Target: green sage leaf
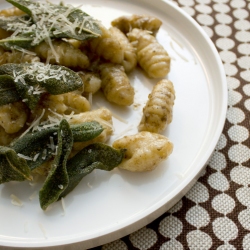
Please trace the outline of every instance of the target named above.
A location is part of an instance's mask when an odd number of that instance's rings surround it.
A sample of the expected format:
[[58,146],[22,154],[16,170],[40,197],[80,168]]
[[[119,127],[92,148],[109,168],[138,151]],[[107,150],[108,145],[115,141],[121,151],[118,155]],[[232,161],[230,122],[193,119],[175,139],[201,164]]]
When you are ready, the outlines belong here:
[[0,66],[0,75],[7,74],[14,77],[15,81],[20,81],[31,86],[39,85],[51,94],[54,95],[62,94],[76,90],[83,85],[81,78],[77,73],[70,69],[64,66],[58,65],[54,65],[37,62],[38,63],[25,63],[17,64],[13,63],[5,64]]
[[[100,36],[101,36],[102,33],[100,27],[99,28],[99,23],[86,13],[79,9],[75,9],[70,12],[70,13],[67,18],[73,25],[73,23],[77,23],[77,25],[73,33],[71,29],[65,31],[61,26],[55,25],[55,31],[53,31],[53,36],[57,38],[72,38],[74,39],[83,41],[88,39],[93,38]],[[68,7],[62,6],[60,12],[63,13],[67,11]]]
[[[0,40],[0,46],[7,50],[15,49],[20,50],[23,48],[27,49],[30,48],[33,40],[33,38],[32,38],[35,34],[35,27],[32,28],[33,22],[32,24],[31,18],[27,15],[23,15],[21,16],[12,16],[8,17],[0,16],[0,27],[5,30],[10,31],[17,31],[16,35],[15,36],[11,36]],[[26,29],[21,28],[25,25]],[[20,28],[19,31],[18,33],[18,28]]]
[[[31,26],[35,28],[33,30],[33,34],[29,37],[33,37],[32,46],[36,45],[50,37],[51,38],[73,38],[79,40],[84,40],[100,36],[101,32],[98,22],[86,13],[81,10],[69,5],[65,6],[60,4],[58,5],[47,2],[48,3],[44,3],[26,0],[6,0],[10,3],[20,9],[26,13],[32,18],[34,25]],[[23,23],[22,28],[23,32],[26,33],[30,31],[31,25]],[[16,23],[13,27],[15,26],[20,28]]]
[[110,171],[120,164],[124,156],[124,149],[118,150],[112,147],[102,143],[93,143],[82,150],[73,157],[67,161],[67,170],[69,178],[69,183],[67,188],[61,193],[60,197],[64,197],[76,187],[83,177],[90,173],[95,169],[99,169],[107,171]]
[[59,127],[58,132],[58,148],[57,153],[54,160],[53,159],[52,168],[49,173],[42,188],[39,193],[40,206],[44,211],[51,204],[56,201],[57,201],[61,193],[67,188],[69,181],[66,165],[69,154],[70,154],[73,143],[73,137],[68,123],[66,120],[62,120]]
[[11,76],[14,80],[15,85],[18,93],[20,97],[20,99],[25,100],[29,108],[33,110],[38,103],[43,92],[48,92],[53,95],[63,94],[69,92],[76,90],[82,86],[83,84],[81,77],[75,72],[66,67],[57,65],[53,65],[40,63],[34,63],[32,64],[28,63],[18,64],[10,63],[8,64],[4,64],[0,66],[0,75],[7,75]]
[[[27,164],[31,170],[35,170],[34,169],[50,159],[57,153],[56,147],[57,143],[57,136],[58,126],[51,127],[45,129],[41,125],[40,130],[30,132],[19,138],[11,143],[10,147],[16,152],[29,157],[32,160],[27,160]],[[85,141],[91,140],[98,136],[103,131],[103,127],[97,122],[93,121],[94,122],[85,122],[80,124],[72,125],[70,127],[73,137],[74,142]]]
[[18,36],[14,36],[16,37],[10,37],[3,39],[0,40],[0,46],[7,50],[15,49],[20,51],[22,49],[20,48],[29,49],[31,47],[32,39],[30,38]]
[[74,142],[80,142],[87,141],[91,140],[95,138],[102,133],[103,129],[103,128],[98,122],[94,121],[90,122],[85,122],[81,124],[79,124],[71,125],[70,127],[72,131],[74,139]]
[[0,184],[11,181],[17,181],[32,180],[31,172],[30,169],[27,164],[25,159],[19,157],[16,152],[12,149],[8,147],[2,146],[0,146]]
[[7,17],[3,16],[0,16],[0,27],[5,30],[12,31],[16,31],[18,25],[21,26],[24,22],[27,26],[28,27],[32,26],[33,22],[31,20],[30,16],[26,15],[22,15],[20,16],[11,16]]
[[0,75],[0,106],[3,105],[19,101],[20,99],[20,97],[16,89],[13,77],[6,75]]
[[14,141],[10,146],[16,152],[29,157],[31,159],[26,161],[28,162],[27,163],[28,167],[32,170],[39,166],[53,157],[56,152],[56,148],[55,146],[57,143],[57,134],[54,134],[58,131],[58,127],[49,128],[49,129],[28,133],[26,134],[22,137]]
[[[19,9],[26,13],[30,16],[32,16],[32,12],[31,11],[28,7],[32,2],[27,0],[20,0],[16,1],[10,0],[5,0],[8,2]],[[33,4],[36,6],[38,4],[34,2]]]

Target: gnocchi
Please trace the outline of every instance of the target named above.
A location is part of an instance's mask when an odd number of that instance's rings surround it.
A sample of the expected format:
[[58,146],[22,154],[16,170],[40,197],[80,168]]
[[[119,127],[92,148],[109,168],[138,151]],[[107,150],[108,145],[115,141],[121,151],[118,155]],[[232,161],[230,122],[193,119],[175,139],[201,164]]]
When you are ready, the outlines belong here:
[[124,66],[112,64],[102,64],[100,67],[100,74],[102,82],[101,87],[107,99],[108,100],[113,103],[124,106],[128,106],[132,104],[134,99],[134,89],[131,85],[123,67]]
[[94,142],[107,142],[113,132],[113,128],[112,113],[106,108],[99,108],[99,109],[91,111],[81,113],[77,115],[72,116],[72,119],[68,122],[71,124],[78,124],[83,122],[92,121],[96,121],[98,122],[102,125],[104,129],[100,135],[94,139],[90,141],[86,142],[75,142],[73,146],[73,151],[78,151],[90,144]]
[[19,16],[25,14],[24,12],[19,9],[15,7],[11,7],[11,8],[1,10],[0,13],[1,16],[9,17],[12,16]]
[[27,63],[40,62],[40,58],[35,55],[31,54],[25,54],[21,52],[17,51],[14,51],[10,52],[5,52],[1,55],[0,56],[0,65],[7,63]]
[[17,134],[15,133],[11,133],[13,134],[6,133],[5,129],[1,126],[0,127],[0,145],[7,146],[17,137],[18,133]]
[[103,26],[101,26],[102,33],[101,37],[95,38],[90,40],[89,45],[92,52],[96,54],[100,57],[113,63],[121,64],[123,60],[124,56],[124,51],[121,44],[120,43],[116,38],[117,37],[113,37],[111,33],[108,29]]
[[49,45],[45,42],[40,43],[39,45],[35,46],[34,50],[37,55],[43,60],[46,60],[47,63],[56,64],[62,65],[68,67],[74,67],[72,68],[78,67],[82,69],[88,68],[89,64],[89,60],[88,58],[80,49],[76,48],[72,45],[71,44],[64,41],[57,41],[52,44],[54,49],[55,53],[54,53]]
[[140,131],[148,131],[158,133],[162,132],[165,129],[166,125],[172,122],[172,111],[174,103],[175,97],[175,92],[174,87],[172,82],[166,79],[162,79],[154,87],[150,95],[149,94],[147,103],[143,110],[143,115],[140,123],[138,129]]
[[126,148],[125,156],[122,162],[118,167],[124,169],[134,172],[141,172],[154,170],[156,167],[158,165],[172,153],[173,148],[173,144],[169,140],[169,139],[162,135],[145,131],[143,131],[134,135],[126,136],[122,138],[117,140],[113,143],[113,147],[117,149]]
[[164,48],[156,39],[156,38],[147,31],[135,28],[127,34],[129,41],[132,42],[137,50],[137,59],[139,64],[142,68],[148,75],[149,77],[154,78],[160,78],[164,77],[169,73],[170,69],[170,58],[167,52]]
[[16,103],[5,104],[7,105],[0,106],[0,126],[4,129],[6,133],[11,134],[15,133],[21,130],[24,126],[27,120],[28,114],[27,109],[24,103],[20,102],[14,102]]
[[101,87],[101,80],[98,74],[90,72],[82,72],[82,71],[78,73],[82,79],[84,83],[83,87],[81,88],[80,93],[89,93],[93,94],[97,92]]
[[34,116],[42,114],[43,109],[45,111],[42,120],[43,121],[47,120],[49,116],[53,116],[53,112],[58,114],[61,115],[68,115],[73,112],[73,113],[78,114],[82,112],[89,111],[90,109],[90,105],[87,99],[81,95],[77,93],[71,92],[67,93],[58,95],[45,95],[42,100],[37,107],[35,111],[31,115],[31,119],[34,119]]
[[127,16],[122,16],[115,19],[111,22],[112,26],[119,28],[122,32],[126,34],[132,30],[133,28],[137,28],[143,30],[151,31],[154,36],[158,31],[162,24],[161,20],[155,17],[150,16],[146,15],[139,15],[133,14],[135,15]]
[[135,68],[137,64],[137,60],[136,51],[134,47],[132,45],[128,40],[128,39],[119,29],[115,27],[111,27],[109,30],[113,36],[114,37],[119,41],[124,52],[124,57],[121,63],[121,64],[124,68],[126,72],[130,72]]

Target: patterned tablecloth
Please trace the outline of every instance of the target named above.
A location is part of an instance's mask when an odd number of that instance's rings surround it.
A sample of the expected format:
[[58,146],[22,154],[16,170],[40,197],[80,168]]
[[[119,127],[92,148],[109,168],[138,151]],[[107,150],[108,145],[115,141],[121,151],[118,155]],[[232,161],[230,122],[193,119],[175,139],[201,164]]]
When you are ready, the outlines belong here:
[[220,250],[243,249],[250,250],[250,136],[249,131],[250,123],[250,1],[244,0],[172,0],[197,21],[204,29],[215,45],[223,62],[227,79],[229,99],[226,123],[218,144],[208,165],[195,185],[175,206],[160,217],[145,227],[123,238],[99,247],[93,248],[92,250],[177,250],[185,249],[200,250],[216,249]]

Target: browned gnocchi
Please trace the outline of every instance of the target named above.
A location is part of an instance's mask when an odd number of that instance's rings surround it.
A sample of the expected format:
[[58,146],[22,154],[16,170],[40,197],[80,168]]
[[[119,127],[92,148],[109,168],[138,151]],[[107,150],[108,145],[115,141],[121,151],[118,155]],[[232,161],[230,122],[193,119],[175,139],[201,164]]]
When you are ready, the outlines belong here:
[[11,7],[11,8],[4,9],[0,11],[0,15],[3,16],[7,17],[14,16],[19,16],[25,14],[24,12],[19,9],[15,7]]
[[130,72],[135,68],[137,64],[137,60],[136,51],[135,49],[129,41],[127,37],[117,28],[115,27],[111,27],[109,30],[113,37],[115,37],[120,44],[124,52],[124,57],[121,63],[121,64],[124,68],[126,72]]
[[96,121],[100,123],[103,127],[104,129],[102,133],[99,136],[92,140],[85,142],[75,142],[73,145],[73,151],[78,151],[90,144],[94,142],[107,142],[113,132],[113,126],[112,115],[111,111],[106,108],[101,108],[87,112],[83,112],[79,114],[72,116],[72,120],[71,118],[69,122],[71,124],[78,124],[83,122]]
[[170,69],[170,58],[167,52],[162,45],[158,42],[156,38],[147,31],[138,29],[135,28],[127,34],[129,41],[133,43],[133,44],[137,50],[137,59],[139,64],[149,77],[156,78],[163,78],[169,73]]
[[97,73],[89,72],[82,72],[82,71],[78,73],[82,79],[84,83],[83,87],[79,90],[81,94],[82,93],[85,93],[90,94],[88,93],[95,94],[101,87],[101,80],[98,74]]
[[11,133],[13,134],[6,133],[5,129],[1,126],[0,127],[0,145],[4,146],[8,146],[18,135],[20,133],[16,132],[18,133]]
[[143,110],[143,115],[138,128],[139,131],[148,131],[158,133],[162,132],[165,129],[166,125],[172,122],[172,113],[175,97],[175,92],[174,87],[172,82],[166,79],[162,79],[154,87],[152,91],[148,96],[148,100]]
[[39,45],[35,46],[34,50],[37,55],[48,63],[62,65],[68,67],[74,67],[72,68],[78,67],[82,69],[88,68],[89,64],[89,60],[87,56],[79,49],[74,47],[74,46],[67,42],[63,41],[57,41],[52,43],[55,52],[53,52],[50,46],[50,45],[45,42],[40,43]]
[[117,149],[126,148],[125,157],[121,164],[118,167],[134,172],[150,171],[156,168],[157,164],[158,165],[171,154],[173,149],[173,145],[168,138],[162,135],[145,131],[142,131],[137,134],[128,136],[124,136],[123,138],[117,140],[113,143],[113,147]]
[[119,28],[122,32],[126,34],[132,30],[133,28],[137,28],[143,30],[151,31],[154,36],[158,31],[162,24],[161,20],[155,17],[147,15],[139,15],[133,14],[135,15],[127,16],[122,16],[115,19],[111,22],[112,26]]
[[122,63],[122,62],[124,58],[124,51],[122,46],[118,40],[114,37],[108,29],[103,26],[101,26],[102,33],[101,37],[95,38],[90,40],[89,43],[90,48],[92,52],[96,54],[100,57],[112,63],[116,63],[118,64]]
[[7,63],[27,63],[40,62],[40,58],[34,54],[25,54],[21,52],[17,51],[13,51],[11,52],[2,52],[4,53],[0,55],[0,65]]
[[39,104],[36,109],[31,115],[31,119],[35,119],[34,118],[33,116],[37,117],[37,114],[41,114],[44,109],[44,114],[42,120],[42,121],[47,120],[49,116],[53,116],[53,113],[56,113],[60,115],[68,115],[72,113],[77,114],[88,111],[91,109],[89,101],[83,96],[77,93],[73,92],[57,95],[45,95],[42,100]]
[[126,106],[133,104],[134,96],[134,88],[132,87],[123,67],[124,66],[112,64],[103,64],[99,66],[100,70],[100,74],[102,82],[101,87],[103,91],[106,98],[111,102],[119,105]]
[[14,102],[16,103],[5,104],[7,105],[0,106],[0,126],[4,129],[6,133],[11,134],[15,133],[21,130],[24,126],[27,120],[28,114],[28,113],[27,109],[24,103],[20,102]]

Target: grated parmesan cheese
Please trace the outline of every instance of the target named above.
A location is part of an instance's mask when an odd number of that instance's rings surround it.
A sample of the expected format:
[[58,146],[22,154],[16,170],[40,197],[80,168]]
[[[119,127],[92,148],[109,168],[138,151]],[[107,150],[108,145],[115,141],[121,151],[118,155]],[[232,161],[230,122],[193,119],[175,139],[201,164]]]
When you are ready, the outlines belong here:
[[28,156],[26,156],[20,153],[16,154],[21,158],[25,159],[26,160],[33,161],[33,158],[32,158]]
[[45,109],[43,109],[41,114],[37,119],[32,122],[30,126],[20,137],[20,138],[24,136],[26,134],[32,129],[33,129],[33,131],[36,129],[40,122],[40,121],[44,114],[45,113]]
[[176,50],[171,40],[170,44],[171,48],[175,51],[177,55],[183,59],[184,61],[188,62],[189,60],[185,57],[178,51]]
[[112,112],[112,116],[118,120],[126,124],[128,124],[128,121],[127,121],[121,117],[116,114]]
[[88,181],[87,185],[91,190],[93,187]]
[[20,206],[19,207],[23,206],[23,203],[22,202],[16,195],[12,194],[10,195],[11,201],[11,203],[16,206]]
[[63,215],[65,215],[66,214],[66,210],[65,201],[63,197],[61,199],[61,203],[63,211]]
[[50,140],[49,149],[50,147],[53,152],[55,149],[54,139],[51,135],[49,138]]
[[47,235],[45,230],[42,224],[40,223],[39,222],[39,226],[45,238],[47,238]]
[[45,149],[43,150],[42,159],[45,160],[46,159],[47,153],[47,149]]
[[38,194],[37,191],[35,191],[30,195],[29,200],[32,200],[37,197]]
[[41,154],[39,153],[38,153],[34,156],[33,161],[35,162],[39,156]]

